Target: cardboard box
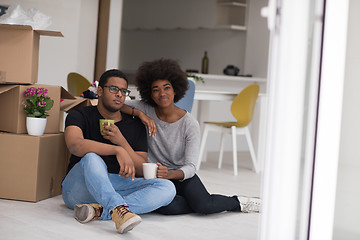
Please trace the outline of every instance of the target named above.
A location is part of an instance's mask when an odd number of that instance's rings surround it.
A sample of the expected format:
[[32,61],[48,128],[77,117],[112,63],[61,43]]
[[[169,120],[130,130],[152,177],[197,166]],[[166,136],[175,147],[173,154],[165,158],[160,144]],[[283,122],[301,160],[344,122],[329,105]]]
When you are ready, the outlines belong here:
[[0,132],[0,198],[20,200],[35,202],[61,194],[61,184],[66,174],[69,158],[69,153],[65,144],[64,133],[52,134],[48,134],[38,137],[25,134],[17,134]]
[[[32,86],[37,87],[37,88],[42,87],[48,89],[48,95],[54,100],[54,104],[51,110],[48,112],[50,116],[48,118],[45,133],[60,133],[60,112],[65,106],[67,109],[71,109],[71,104],[69,107],[70,101],[77,102],[76,98],[73,96],[63,88],[59,86],[55,86],[39,84],[34,85],[0,85],[0,111],[2,115],[0,123],[0,131],[15,133],[27,133],[26,126],[26,114],[23,109],[22,104],[26,99],[23,95],[24,91],[28,88]],[[60,99],[65,99],[65,102],[60,102]]]
[[63,132],[64,132],[65,128],[65,122],[67,114],[66,113],[72,110],[80,107],[91,106],[96,106],[98,102],[98,99],[89,99],[76,96],[75,99],[64,99],[64,101],[62,103],[62,110],[60,114],[60,131]]
[[37,82],[38,74],[39,50],[39,46],[40,36],[48,36],[63,37],[62,32],[39,30],[33,30],[31,26],[19,25],[0,24],[0,71],[5,72],[7,74],[0,78],[0,83],[27,83],[29,84]]
[[64,99],[62,103],[62,111],[67,112],[68,112],[73,109],[75,109],[79,107],[92,106],[96,106],[98,102],[98,99],[91,99],[75,96],[75,100],[73,99]]
[[5,82],[6,76],[6,72],[2,71],[0,71],[0,83],[3,82]]

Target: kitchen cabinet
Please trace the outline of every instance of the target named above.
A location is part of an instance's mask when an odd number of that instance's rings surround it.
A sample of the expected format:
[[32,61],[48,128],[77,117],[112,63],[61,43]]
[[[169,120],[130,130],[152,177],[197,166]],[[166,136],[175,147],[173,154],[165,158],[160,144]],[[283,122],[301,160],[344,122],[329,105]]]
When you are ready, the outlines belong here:
[[179,0],[175,1],[161,0],[124,0],[123,25],[123,30],[136,30],[140,31],[149,30],[190,30],[209,29],[213,30],[220,29],[240,30],[242,31],[246,30],[246,18],[247,7],[246,0],[227,1],[221,0]]
[[219,28],[226,28],[234,30],[246,30],[247,26],[247,5],[245,0],[240,1],[218,0],[216,6],[216,26]]
[[260,15],[261,8],[267,4],[267,0],[123,0],[120,50],[119,67],[127,73],[134,73],[142,61],[163,58],[170,58],[178,60],[184,70],[189,69],[201,71],[201,60],[206,50],[208,52],[209,60],[209,74],[223,74],[223,70],[228,65],[233,65],[241,69],[239,74],[250,74],[256,77],[266,78],[268,43],[269,37],[266,22]]

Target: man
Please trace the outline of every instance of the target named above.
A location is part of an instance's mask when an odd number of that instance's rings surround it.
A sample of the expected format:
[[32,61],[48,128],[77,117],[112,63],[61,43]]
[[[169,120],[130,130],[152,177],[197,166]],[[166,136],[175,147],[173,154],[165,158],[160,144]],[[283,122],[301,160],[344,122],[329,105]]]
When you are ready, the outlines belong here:
[[[175,187],[170,181],[162,179],[154,179],[146,180],[142,178],[134,178],[142,176],[142,163],[146,162],[147,156],[147,144],[145,127],[138,118],[119,112],[129,92],[127,78],[121,71],[113,69],[105,72],[100,78],[98,90],[99,101],[97,106],[91,106],[74,110],[67,116],[65,126],[65,138],[67,146],[72,155],[70,161],[67,175],[62,184],[62,192],[64,201],[69,208],[74,209],[74,216],[79,222],[84,223],[97,219],[104,220],[112,219],[115,223],[118,232],[123,233],[129,231],[142,221],[138,214],[146,213],[167,205],[172,201],[175,195]],[[101,135],[99,119],[107,119],[114,120],[115,124],[105,125],[102,131],[106,136]]]

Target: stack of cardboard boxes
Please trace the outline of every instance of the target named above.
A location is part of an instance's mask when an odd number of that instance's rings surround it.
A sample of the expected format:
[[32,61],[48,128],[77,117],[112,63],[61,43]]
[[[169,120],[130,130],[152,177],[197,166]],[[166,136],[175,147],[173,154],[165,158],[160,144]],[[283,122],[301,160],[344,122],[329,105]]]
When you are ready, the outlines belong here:
[[[0,25],[0,151],[0,198],[30,201],[34,202],[61,194],[61,183],[66,173],[69,155],[64,139],[63,126],[63,113],[81,105],[83,101],[73,96],[60,86],[36,84],[38,72],[39,42],[41,35],[62,37],[61,32],[33,30],[30,26],[10,25]],[[48,94],[54,101],[54,106],[49,112],[45,134],[39,137],[27,135],[26,126],[26,114],[21,106],[25,99],[23,95],[24,91],[31,86],[42,87],[48,89]]]

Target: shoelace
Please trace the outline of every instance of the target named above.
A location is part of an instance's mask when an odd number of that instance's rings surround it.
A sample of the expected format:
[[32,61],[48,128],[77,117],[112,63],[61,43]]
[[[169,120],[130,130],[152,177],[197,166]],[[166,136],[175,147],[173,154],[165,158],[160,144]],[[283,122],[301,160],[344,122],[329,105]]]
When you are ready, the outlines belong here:
[[128,213],[131,212],[126,205],[121,205],[115,208],[116,210],[123,219],[125,215],[126,214]]
[[100,204],[99,207],[93,207],[95,212],[95,217],[101,217],[103,210],[103,208]]

